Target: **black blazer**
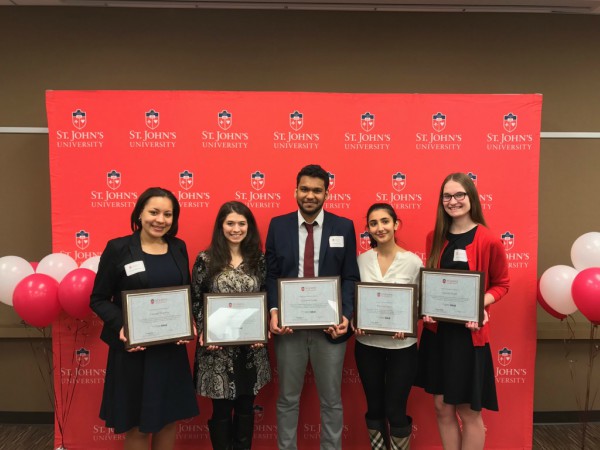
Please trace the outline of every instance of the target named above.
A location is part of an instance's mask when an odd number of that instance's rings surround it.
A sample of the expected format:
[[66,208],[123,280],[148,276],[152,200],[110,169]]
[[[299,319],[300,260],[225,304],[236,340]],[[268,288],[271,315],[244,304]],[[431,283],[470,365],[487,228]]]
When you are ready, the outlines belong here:
[[[101,256],[90,301],[90,308],[103,320],[104,324],[100,337],[107,345],[124,348],[123,344],[119,339],[119,332],[123,325],[123,318],[121,298],[121,292],[125,290],[144,289],[149,287],[146,271],[127,276],[124,265],[143,260],[139,230],[131,235],[110,240]],[[185,243],[178,238],[165,236],[168,246],[168,251],[173,257],[182,275],[183,285],[190,283],[188,254]]]
[[[342,313],[349,321],[352,317],[354,306],[355,283],[359,281],[359,273],[356,254],[356,236],[353,221],[325,211],[324,216],[321,243],[319,253],[319,263],[318,276],[341,276]],[[278,278],[291,278],[298,277],[299,254],[298,217],[298,211],[273,218],[270,223],[266,243],[267,275],[267,297],[269,309],[276,308],[278,304]],[[344,243],[343,247],[335,247],[330,245],[331,236],[342,236]],[[344,342],[351,334],[350,326],[347,334],[332,342]]]

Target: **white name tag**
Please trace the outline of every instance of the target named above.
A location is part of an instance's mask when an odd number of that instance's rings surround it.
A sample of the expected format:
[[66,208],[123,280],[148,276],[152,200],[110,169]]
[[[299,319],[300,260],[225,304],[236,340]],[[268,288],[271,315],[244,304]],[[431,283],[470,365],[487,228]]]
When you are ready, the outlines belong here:
[[468,262],[466,251],[462,249],[456,249],[454,252],[454,261],[467,262]]
[[330,236],[329,241],[329,243],[330,247],[344,247],[344,237],[342,236]]
[[140,272],[144,272],[145,270],[144,262],[141,259],[140,261],[136,261],[128,264],[124,266],[127,276],[130,276]]

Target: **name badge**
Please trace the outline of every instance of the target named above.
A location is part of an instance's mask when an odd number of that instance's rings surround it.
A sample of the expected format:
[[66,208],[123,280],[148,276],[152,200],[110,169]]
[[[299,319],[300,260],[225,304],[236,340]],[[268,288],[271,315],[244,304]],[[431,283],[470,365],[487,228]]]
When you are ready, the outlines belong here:
[[144,272],[145,270],[144,262],[142,260],[138,261],[137,261],[127,264],[124,266],[127,276],[130,276],[140,272]]
[[454,252],[454,261],[467,262],[468,262],[466,251],[462,249],[456,249]]
[[329,243],[330,247],[344,247],[344,237],[342,236],[330,236],[329,241]]

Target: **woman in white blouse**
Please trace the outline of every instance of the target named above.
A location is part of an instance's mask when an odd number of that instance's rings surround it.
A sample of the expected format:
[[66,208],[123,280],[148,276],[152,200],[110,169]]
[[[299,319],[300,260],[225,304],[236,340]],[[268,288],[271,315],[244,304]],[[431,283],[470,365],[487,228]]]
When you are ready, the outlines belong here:
[[[355,356],[358,369],[366,397],[368,410],[365,416],[372,450],[389,448],[406,450],[410,448],[410,441],[412,429],[412,420],[406,413],[407,400],[417,372],[417,347],[415,338],[406,338],[402,332],[392,336],[368,335],[358,328],[356,332]],[[367,211],[367,229],[369,233],[372,249],[362,254],[358,258],[361,281],[368,282],[407,284],[415,284],[418,280],[419,270],[422,265],[421,259],[417,255],[402,248],[396,244],[395,233],[401,224],[392,206],[385,203],[375,203]]]

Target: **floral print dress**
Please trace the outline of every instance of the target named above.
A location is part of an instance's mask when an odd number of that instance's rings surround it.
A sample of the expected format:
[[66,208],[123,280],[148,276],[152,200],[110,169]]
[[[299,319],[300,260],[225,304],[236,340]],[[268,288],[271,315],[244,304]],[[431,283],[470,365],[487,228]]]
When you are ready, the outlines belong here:
[[[194,368],[194,381],[197,393],[202,396],[214,399],[223,399],[232,400],[241,395],[257,395],[260,389],[271,380],[271,371],[266,347],[252,349],[249,344],[241,346],[227,346],[220,350],[209,351],[205,347],[197,346]],[[266,274],[266,265],[264,255],[261,255],[257,275],[249,275],[245,269],[244,262],[235,268],[227,267],[211,279],[208,279],[208,256],[206,252],[200,252],[193,267],[192,279],[193,311],[199,335],[203,330],[203,293],[234,293],[259,292],[264,289]]]

